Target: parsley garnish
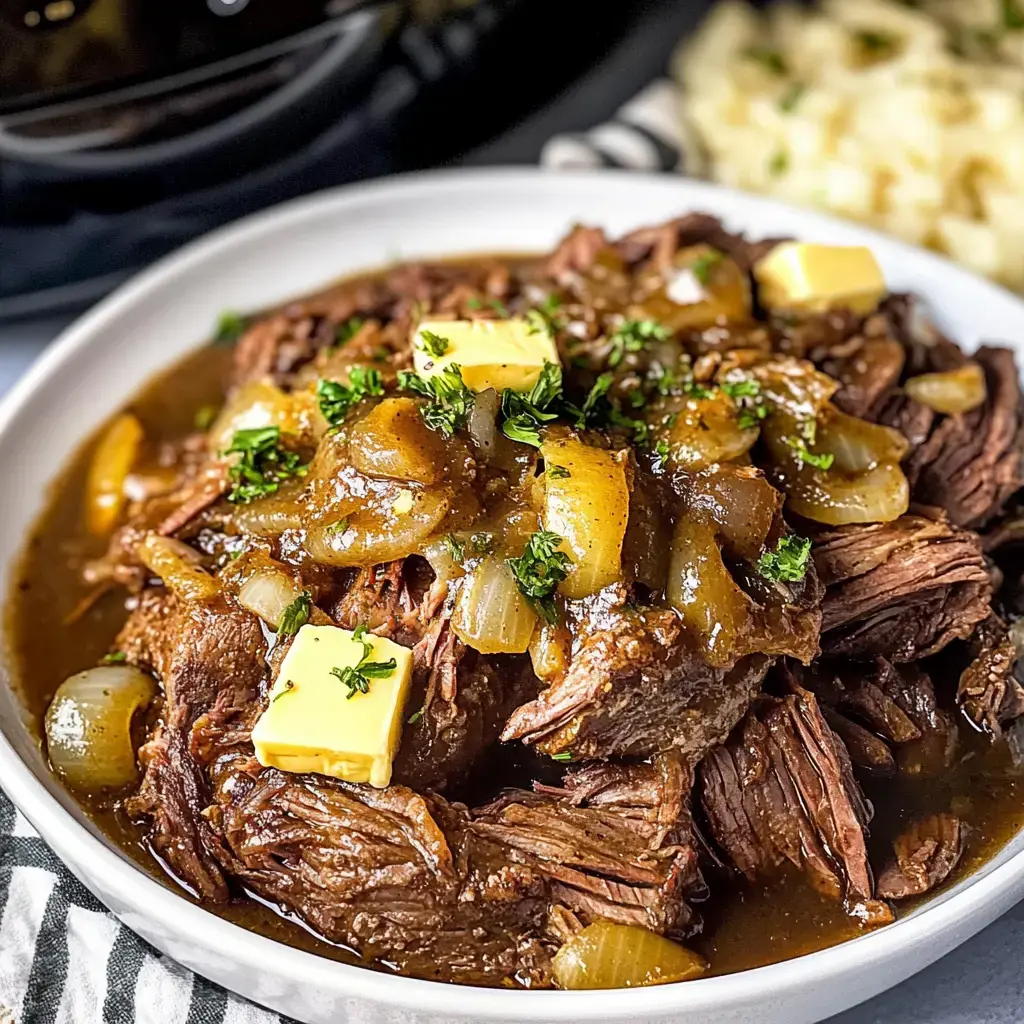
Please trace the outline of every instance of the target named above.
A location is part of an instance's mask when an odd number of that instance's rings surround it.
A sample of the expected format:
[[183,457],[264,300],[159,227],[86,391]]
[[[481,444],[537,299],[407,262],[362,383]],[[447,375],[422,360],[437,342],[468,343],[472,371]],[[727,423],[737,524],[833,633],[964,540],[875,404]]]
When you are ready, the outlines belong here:
[[125,652],[120,650],[116,650],[106,654],[102,659],[101,664],[105,665],[124,664],[127,660],[127,656]]
[[370,679],[390,677],[398,665],[394,657],[385,662],[371,662],[366,660],[373,652],[373,645],[364,639],[368,628],[364,625],[358,625],[353,634],[353,641],[363,646],[363,655],[355,667],[347,666],[343,668],[335,667],[331,669],[331,673],[350,689],[346,699],[351,699],[357,693],[369,693]]
[[692,275],[703,285],[708,285],[713,271],[725,258],[724,254],[717,250],[711,250],[700,254],[690,268]]
[[549,408],[562,393],[562,370],[560,364],[545,362],[538,379],[529,393],[524,395],[511,389],[505,389],[502,394],[501,409],[503,419],[502,432],[512,440],[538,447],[540,443],[539,426],[556,419],[558,414]]
[[422,330],[419,335],[417,346],[433,358],[443,357],[450,347],[450,340],[428,330]]
[[561,319],[556,315],[563,301],[555,294],[550,292],[538,307],[526,311],[525,318],[528,325],[530,334],[539,333],[547,333],[553,337],[558,329],[563,326]]
[[475,395],[464,383],[459,364],[452,363],[426,380],[411,371],[400,371],[398,377],[399,389],[413,392],[429,400],[427,405],[421,407],[421,416],[428,427],[440,433],[446,438],[452,437],[457,430],[464,426],[475,403]]
[[333,535],[339,535],[343,536],[349,528],[350,524],[350,517],[344,517],[327,527],[327,531]]
[[335,329],[334,342],[335,346],[341,346],[348,342],[356,334],[360,331],[365,324],[365,319],[354,315],[347,320],[337,325]]
[[775,151],[769,160],[768,169],[771,175],[776,177],[780,176],[788,170],[789,166],[789,156],[784,150],[780,149]]
[[272,699],[271,703],[275,702],[282,697],[297,687],[293,680],[286,680],[283,688]]
[[784,440],[787,445],[794,450],[800,462],[807,464],[824,471],[828,470],[834,462],[835,456],[831,453],[815,453],[810,451],[807,441],[803,438],[786,437]]
[[738,407],[737,422],[740,429],[749,429],[757,426],[768,415],[768,409],[763,400],[759,381],[749,378],[741,380],[724,382],[720,386],[722,391],[730,397]]
[[766,579],[777,582],[799,582],[805,577],[812,543],[810,539],[794,535],[781,537],[774,551],[764,551],[756,564],[757,572]]
[[1024,15],[1018,6],[1016,0],[1002,0],[1002,22],[1004,27],[1009,30],[1018,30],[1024,28]]
[[237,341],[244,333],[247,327],[247,320],[240,314],[230,311],[221,313],[216,323],[213,341],[219,343],[228,343]]
[[493,550],[494,542],[494,534],[486,531],[482,531],[470,535],[470,545],[472,550],[478,554],[485,554],[489,553]]
[[312,608],[311,593],[305,591],[287,606],[281,616],[277,631],[279,636],[291,636],[296,634],[302,626],[306,624],[309,620]]
[[881,31],[864,29],[856,32],[855,37],[858,44],[868,53],[878,55],[890,52],[895,46],[897,39],[892,35]]
[[788,66],[781,52],[775,49],[754,46],[748,49],[745,54],[747,58],[763,65],[768,71],[780,76],[787,74]]
[[561,465],[551,464],[546,467],[546,474],[554,479],[559,479],[570,478],[571,474],[569,470]]
[[331,427],[337,427],[343,422],[348,412],[357,402],[370,395],[379,396],[384,394],[381,376],[378,370],[361,366],[353,366],[349,371],[349,385],[327,379],[319,379],[317,387],[320,411]]
[[572,567],[572,562],[568,555],[557,549],[564,539],[553,532],[541,530],[532,534],[525,547],[522,556],[507,560],[520,590],[531,602],[543,618],[550,623],[557,621],[557,612],[552,595],[559,582],[565,579]]
[[501,317],[506,319],[510,318],[511,314],[506,304],[496,298],[490,297],[486,299],[482,299],[478,296],[472,296],[466,303],[467,308],[474,310],[478,310],[486,306],[491,308]]
[[459,538],[453,533],[448,533],[442,540],[454,561],[461,564],[465,557],[465,542]]
[[611,347],[607,362],[609,367],[614,367],[620,364],[626,353],[640,352],[650,341],[663,341],[670,337],[671,333],[667,328],[653,320],[643,320],[627,319],[618,326],[610,339]]
[[652,470],[657,473],[662,472],[666,465],[668,457],[670,453],[670,446],[666,440],[662,439],[656,443],[654,450],[654,459],[652,463]]
[[194,426],[196,430],[205,432],[209,429],[217,417],[219,410],[217,406],[213,405],[203,405],[198,409],[194,415]]
[[279,488],[282,482],[290,478],[305,475],[306,469],[298,453],[279,447],[280,429],[276,426],[238,430],[223,455],[239,454],[240,458],[229,467],[229,477],[234,483],[227,497],[232,503],[245,503],[275,493]]
[[561,752],[550,755],[551,759],[560,762],[570,762],[572,759],[572,753],[568,751]]
[[585,398],[582,407],[573,410],[575,417],[575,425],[581,429],[600,417],[602,405],[608,402],[602,402],[614,381],[612,373],[603,373],[597,379]]
[[424,708],[422,707],[407,718],[407,724],[412,725],[416,725],[422,718],[424,714]]
[[780,110],[785,113],[792,113],[799,103],[806,91],[806,86],[802,83],[798,82],[794,82],[786,91],[779,100],[778,105]]

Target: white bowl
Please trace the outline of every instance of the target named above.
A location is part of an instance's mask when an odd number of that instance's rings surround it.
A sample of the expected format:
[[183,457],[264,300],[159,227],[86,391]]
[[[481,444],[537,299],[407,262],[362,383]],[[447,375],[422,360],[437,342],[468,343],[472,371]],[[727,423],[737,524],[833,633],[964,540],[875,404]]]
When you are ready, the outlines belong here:
[[[0,560],[9,583],[15,559],[54,479],[79,441],[131,396],[143,381],[201,342],[221,310],[260,308],[312,289],[334,277],[401,258],[545,249],[576,221],[602,225],[615,234],[695,209],[719,214],[730,228],[760,236],[790,234],[818,241],[872,246],[893,290],[912,289],[925,295],[941,325],[969,349],[983,340],[1000,340],[1020,350],[1024,335],[1024,302],[937,257],[844,222],[707,185],[670,178],[610,172],[546,173],[533,170],[493,170],[415,175],[328,192],[254,216],[188,246],[129,282],[68,329],[0,406],[0,475],[6,492],[0,512]],[[981,870],[897,923],[825,951],[735,975],[645,989],[592,992],[525,992],[458,987],[386,975],[329,961],[252,934],[201,909],[149,877],[105,840],[50,775],[15,697],[6,685],[0,688],[0,778],[6,791],[66,864],[120,919],[157,948],[202,975],[264,1005],[313,1024],[357,1022],[549,1021],[575,1024],[619,1020],[689,1024],[800,1024],[839,1012],[892,986],[945,954],[1004,912],[1024,893],[1024,837],[1019,837]]]

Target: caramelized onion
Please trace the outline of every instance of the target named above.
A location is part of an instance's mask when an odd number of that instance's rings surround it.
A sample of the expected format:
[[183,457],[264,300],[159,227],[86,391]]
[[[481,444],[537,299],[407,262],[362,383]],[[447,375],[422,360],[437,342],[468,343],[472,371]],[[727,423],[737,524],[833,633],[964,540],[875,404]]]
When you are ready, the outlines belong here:
[[735,403],[721,391],[716,391],[704,398],[671,398],[651,411],[656,422],[669,418],[670,427],[655,431],[656,436],[668,444],[668,461],[674,466],[690,471],[699,471],[718,463],[734,460],[746,454],[758,439],[759,426],[741,427]]
[[951,371],[924,374],[908,379],[904,386],[907,394],[916,401],[940,413],[951,414],[964,413],[983,404],[987,395],[986,383],[983,369],[977,363],[969,362]]
[[179,597],[187,601],[200,601],[212,599],[220,592],[220,582],[199,565],[199,554],[180,540],[151,533],[138,545],[137,554],[142,564],[162,580],[165,586]]
[[582,598],[598,591],[621,578],[621,554],[629,508],[629,491],[624,455],[588,446],[573,437],[544,442],[541,448],[546,468],[545,477],[544,528],[565,539],[563,546],[576,567],[560,585],[559,590],[569,598]]
[[704,974],[709,966],[699,955],[672,941],[642,927],[597,920],[572,937],[557,951],[552,963],[555,980],[561,989],[603,989],[636,987],[691,980]]
[[426,426],[414,401],[409,398],[386,398],[355,423],[349,435],[351,464],[359,471],[368,475],[414,481],[427,485],[435,483],[443,473],[445,456],[444,443],[440,435]]
[[268,537],[277,537],[288,530],[300,530],[304,524],[303,507],[299,500],[305,485],[302,479],[284,481],[277,492],[250,502],[233,506],[230,520],[232,528],[239,533]]
[[239,590],[238,601],[241,606],[259,617],[271,628],[276,630],[286,609],[301,595],[302,591],[291,576],[281,570],[268,566],[258,570],[246,580]]
[[467,423],[467,430],[474,445],[486,461],[495,449],[498,435],[497,424],[497,417],[501,399],[493,388],[478,393]]
[[787,488],[788,507],[798,514],[821,523],[836,525],[855,523],[889,522],[904,514],[909,506],[909,486],[906,476],[898,465],[883,463],[865,473],[851,476],[834,471],[825,472],[813,471],[799,475]]
[[105,666],[84,671],[70,677],[58,689],[45,715],[45,731],[50,762],[55,770],[69,786],[84,791],[121,787],[134,781],[137,774],[136,757],[131,738],[131,723],[136,712],[149,704],[157,691],[154,680],[136,668],[128,666]]
[[462,582],[452,619],[452,629],[467,645],[482,653],[523,653],[528,649],[537,619],[536,613],[520,590],[506,561],[499,556],[486,555],[472,570]]
[[862,473],[874,468],[881,463],[899,463],[908,450],[908,442],[904,436],[892,428],[871,423],[865,420],[848,415],[829,405],[818,422],[815,447],[834,456],[833,468],[840,472],[850,474]]
[[565,625],[561,622],[553,624],[538,622],[529,646],[529,652],[534,673],[542,682],[549,683],[561,677],[567,669],[571,651],[571,635]]
[[316,441],[326,432],[327,424],[320,412],[315,393],[312,389],[300,390],[289,394],[268,381],[253,381],[243,385],[232,395],[215,420],[208,434],[209,451],[216,457],[229,446],[236,432],[240,430],[271,426],[277,426],[283,433]]
[[119,518],[125,499],[125,484],[137,456],[143,437],[143,429],[138,419],[129,412],[116,417],[100,439],[91,461],[86,486],[86,518],[89,531],[100,536],[110,532]]

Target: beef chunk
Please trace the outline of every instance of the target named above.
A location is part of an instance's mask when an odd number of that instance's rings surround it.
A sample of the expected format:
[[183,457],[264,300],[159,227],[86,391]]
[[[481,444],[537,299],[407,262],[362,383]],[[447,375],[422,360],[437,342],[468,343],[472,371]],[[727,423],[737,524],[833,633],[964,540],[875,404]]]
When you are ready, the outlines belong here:
[[201,756],[214,753],[210,730],[231,746],[233,725],[250,714],[264,681],[266,644],[257,618],[233,605],[185,603],[160,590],[146,592],[118,637],[115,645],[126,653],[128,661],[154,674],[163,684],[164,702],[161,723],[138,754],[145,772],[139,791],[126,803],[130,814],[150,818],[149,842],[178,878],[202,898],[217,902],[227,899],[228,891],[213,851],[217,844],[201,812],[208,802],[208,789]]
[[978,622],[987,617],[992,585],[977,535],[954,527],[933,510],[921,509],[889,523],[845,526],[820,534],[815,540],[813,555],[818,574],[826,589],[823,605],[822,648],[825,653],[864,656],[880,655],[897,662],[911,661],[939,651],[952,640],[969,636]]
[[678,758],[662,758],[654,765],[599,765],[569,777],[564,791],[543,787],[541,792],[512,791],[473,814],[472,830],[507,847],[512,861],[547,879],[550,899],[588,920],[602,918],[684,938],[697,929],[699,923],[684,898],[704,895],[692,827],[686,804],[693,777]]
[[426,562],[413,557],[360,571],[334,608],[334,616],[343,627],[351,629],[363,623],[373,632],[414,648],[414,671],[408,706],[411,712],[394,765],[394,780],[418,789],[444,790],[464,779],[482,754],[497,741],[503,724],[513,708],[536,694],[537,682],[529,668],[529,659],[521,656],[484,656],[466,646],[451,630],[447,585],[434,582]]
[[850,911],[872,926],[892,920],[888,909],[875,900],[864,834],[870,810],[853,776],[849,755],[840,738],[829,727],[813,694],[801,690],[780,700],[769,700],[749,714],[729,742],[711,751],[700,766],[699,790],[710,833],[727,860],[751,880],[773,874],[787,861],[802,869],[815,889],[833,898],[844,898]]
[[[840,354],[831,355],[819,364],[819,368],[840,382],[840,388],[833,397],[833,403],[841,410],[850,415],[869,419],[874,409],[899,381],[904,362],[904,349],[895,339],[882,334],[856,337]],[[867,325],[875,324],[880,318],[872,318]]]
[[923,894],[933,889],[946,879],[959,861],[963,847],[961,820],[950,814],[935,814],[915,822],[894,841],[895,858],[882,871],[878,880],[878,894],[883,898],[896,900]]
[[955,524],[979,529],[999,515],[1010,497],[1022,485],[1022,451],[1024,447],[1024,411],[1017,369],[1012,351],[1008,349],[983,347],[973,356],[985,371],[988,396],[983,406],[962,415],[941,417],[925,440],[911,451],[904,463],[915,501],[943,507]]
[[700,244],[706,244],[728,255],[744,270],[750,270],[754,264],[784,239],[779,238],[750,241],[742,235],[728,232],[718,218],[704,213],[692,213],[659,225],[637,229],[619,239],[614,245],[626,261],[633,264],[649,260],[657,267],[668,267],[678,249]]
[[1009,636],[1006,625],[997,617],[993,615],[981,623],[971,641],[970,647],[972,660],[960,676],[957,698],[964,712],[976,726],[995,736],[1001,735],[1004,725],[1024,714],[1024,690],[1014,674],[1017,657],[1015,645]]
[[467,831],[467,814],[438,797],[424,798],[399,785],[381,791],[311,775],[295,775],[261,767],[251,758],[236,756],[223,759],[213,769],[215,804],[207,814],[223,842],[219,853],[225,869],[259,895],[296,914],[327,939],[344,943],[368,958],[385,958],[409,974],[438,980],[494,984],[509,983],[517,976],[539,984],[546,981],[548,953],[539,938],[547,909],[544,881],[526,868],[509,863],[503,848]]
[[586,632],[565,675],[548,688],[535,700],[516,709],[502,732],[502,740],[522,739],[552,754],[570,751],[578,758],[642,755],[675,747],[694,764],[710,746],[723,740],[743,715],[760,686],[771,660],[762,655],[750,655],[728,670],[713,668],[690,646],[674,613],[652,609],[633,611],[619,607],[601,613]]

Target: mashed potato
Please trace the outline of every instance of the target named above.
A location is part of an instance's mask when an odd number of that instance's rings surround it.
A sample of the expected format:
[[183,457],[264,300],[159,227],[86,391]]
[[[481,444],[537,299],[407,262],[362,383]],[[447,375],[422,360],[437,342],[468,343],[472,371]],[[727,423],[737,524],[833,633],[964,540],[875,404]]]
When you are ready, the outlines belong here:
[[933,248],[1019,291],[1024,291],[1024,0],[921,0],[899,3],[882,0],[826,0],[812,9],[781,1],[762,14],[735,0],[723,0],[675,57],[675,72],[684,89],[683,113],[691,171],[734,186],[824,208]]

